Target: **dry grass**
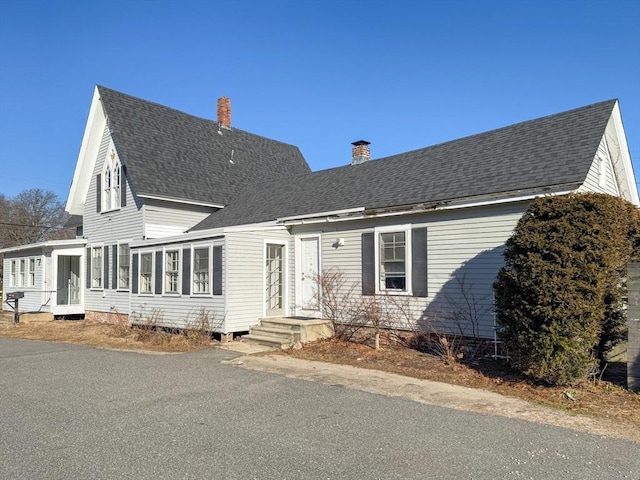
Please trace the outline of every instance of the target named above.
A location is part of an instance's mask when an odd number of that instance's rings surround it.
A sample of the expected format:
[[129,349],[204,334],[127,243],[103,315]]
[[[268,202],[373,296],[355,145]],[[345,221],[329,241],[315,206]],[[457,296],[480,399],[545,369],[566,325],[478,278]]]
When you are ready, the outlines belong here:
[[[305,345],[302,349],[272,352],[309,360],[322,361],[396,373],[406,376],[460,385],[472,388],[481,388],[579,414],[587,415],[623,425],[640,438],[640,395],[628,392],[623,388],[626,371],[624,364],[611,365],[605,372],[603,379],[594,383],[585,383],[570,387],[550,387],[534,384],[512,370],[504,363],[491,360],[482,360],[470,365],[459,362],[445,363],[442,358],[397,345],[385,345],[378,350],[366,345],[330,339]],[[89,345],[104,348],[166,352],[184,352],[207,348],[217,344],[199,329],[171,333],[151,326],[131,327],[84,321],[55,321],[13,324],[0,324],[0,337],[30,339]]]
[[397,345],[387,345],[378,350],[366,345],[352,343],[332,339],[305,345],[299,350],[286,350],[283,354],[303,359],[342,364],[396,373],[406,376],[489,390],[543,405],[559,408],[572,413],[587,415],[621,424],[631,431],[635,430],[640,440],[640,395],[629,392],[623,387],[626,376],[626,364],[610,365],[602,380],[592,383],[587,382],[570,387],[551,387],[535,384],[509,368],[504,362],[484,359],[469,365],[459,362],[445,363],[442,358]]
[[149,326],[131,327],[124,325],[113,325],[83,320],[81,321],[57,321],[11,324],[0,324],[0,336],[5,337],[81,344],[104,348],[151,351],[160,352],[185,352],[212,347],[215,343],[209,336],[197,331],[168,332],[164,330]]

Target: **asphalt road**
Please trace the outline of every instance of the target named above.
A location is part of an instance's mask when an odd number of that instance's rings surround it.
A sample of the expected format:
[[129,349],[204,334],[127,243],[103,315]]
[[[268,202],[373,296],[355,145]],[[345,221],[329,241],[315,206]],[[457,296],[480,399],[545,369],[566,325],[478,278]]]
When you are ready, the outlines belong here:
[[479,479],[640,479],[640,444],[522,421],[454,410],[349,389],[239,368],[223,362],[234,358],[234,353],[219,350],[177,355],[155,355],[95,349],[79,346],[0,338],[0,479],[116,479],[204,478],[219,479]]

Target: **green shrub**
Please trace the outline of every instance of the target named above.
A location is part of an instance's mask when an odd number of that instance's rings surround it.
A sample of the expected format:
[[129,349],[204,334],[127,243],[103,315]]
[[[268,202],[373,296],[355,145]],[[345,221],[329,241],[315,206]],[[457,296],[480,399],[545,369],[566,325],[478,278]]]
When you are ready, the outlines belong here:
[[587,193],[539,198],[533,201],[517,225],[513,236],[507,241],[504,254],[505,262],[494,285],[496,296],[496,312],[499,336],[504,343],[514,365],[533,378],[552,384],[565,384],[585,377],[597,368],[597,360],[603,361],[605,353],[626,336],[626,314],[623,301],[626,294],[625,269],[631,257],[637,255],[640,244],[640,218],[638,210],[631,204],[617,197],[602,194]]

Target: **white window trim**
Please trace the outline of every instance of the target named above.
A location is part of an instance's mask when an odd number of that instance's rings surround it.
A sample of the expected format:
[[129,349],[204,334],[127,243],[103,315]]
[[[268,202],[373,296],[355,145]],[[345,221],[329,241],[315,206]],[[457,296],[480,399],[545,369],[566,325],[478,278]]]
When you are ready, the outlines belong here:
[[[131,279],[132,265],[132,253],[130,245],[131,240],[122,240],[117,243],[116,262],[116,274],[117,276],[116,281],[117,291],[121,291],[126,292],[130,291],[132,278]],[[120,287],[120,245],[129,245],[129,277],[128,281],[129,287],[125,288]]]
[[[375,227],[374,232],[375,270],[375,293],[378,294],[388,295],[413,296],[412,287],[412,224],[405,224],[399,225],[380,227]],[[394,290],[389,290],[381,288],[380,265],[380,233],[391,233],[393,232],[405,232],[405,273],[406,277],[405,282],[406,291]]]
[[[190,296],[197,297],[213,297],[213,287],[212,283],[213,279],[213,244],[209,243],[204,244],[196,244],[191,246],[190,285]],[[195,270],[194,266],[195,262],[195,249],[208,249],[208,292],[198,293],[194,293],[194,280]]]
[[[91,271],[89,272],[90,276],[90,290],[99,291],[105,290],[105,285],[104,278],[105,280],[104,263],[104,244],[93,244],[90,246],[91,254]],[[94,281],[93,271],[95,267],[94,258],[93,253],[94,249],[99,249],[97,248],[101,249],[100,264],[100,272],[101,270],[100,280],[101,286],[98,287],[94,286]]]
[[[182,287],[182,249],[178,247],[169,247],[163,249],[163,256],[162,287],[163,295],[172,296],[181,296],[182,290],[181,285]],[[167,291],[167,255],[173,252],[177,252],[178,256],[176,291]]]
[[[144,251],[139,251],[138,264],[138,295],[147,297],[154,296],[155,292],[155,259],[154,250],[146,250]],[[151,265],[150,288],[150,292],[142,292],[142,256],[148,254],[151,256]]]

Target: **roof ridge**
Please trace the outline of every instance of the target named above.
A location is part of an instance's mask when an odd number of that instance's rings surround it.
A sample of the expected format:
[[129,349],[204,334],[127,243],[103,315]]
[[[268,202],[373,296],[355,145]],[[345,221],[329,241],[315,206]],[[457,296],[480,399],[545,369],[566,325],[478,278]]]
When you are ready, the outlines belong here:
[[[132,99],[136,101],[141,102],[170,111],[198,120],[216,125],[218,124],[218,120],[213,120],[208,118],[186,112],[182,110],[136,96],[121,92],[99,84],[96,84],[99,90],[105,90],[111,93]],[[299,148],[297,145],[285,142],[261,135],[253,133],[243,129],[235,127],[231,127],[230,131],[238,132],[258,138],[260,138],[283,145]]]
[[[558,117],[585,110],[589,108],[593,108],[618,101],[617,99],[611,99],[592,104],[528,120],[523,121],[486,131],[438,143],[431,145],[378,158],[356,165],[348,164],[340,165],[324,169],[312,171],[281,178],[275,181],[284,181],[296,179],[306,176],[314,176],[340,170],[366,167],[366,165],[373,165],[381,161],[394,160],[399,157],[405,157],[413,153],[426,151],[451,144],[502,131],[508,129],[545,120],[554,117]],[[254,188],[266,184],[272,184],[275,180],[261,180],[247,185],[239,191],[245,191],[250,188]]]
[[403,155],[410,154],[416,152],[422,151],[452,143],[470,139],[480,136],[486,135],[519,126],[541,121],[555,117],[559,117],[580,111],[601,106],[608,103],[613,103],[618,101],[618,99],[610,99],[608,100],[602,101],[560,112],[522,121],[485,131],[480,132],[449,140],[433,144],[428,146],[402,152],[374,159],[372,161],[384,160]]

